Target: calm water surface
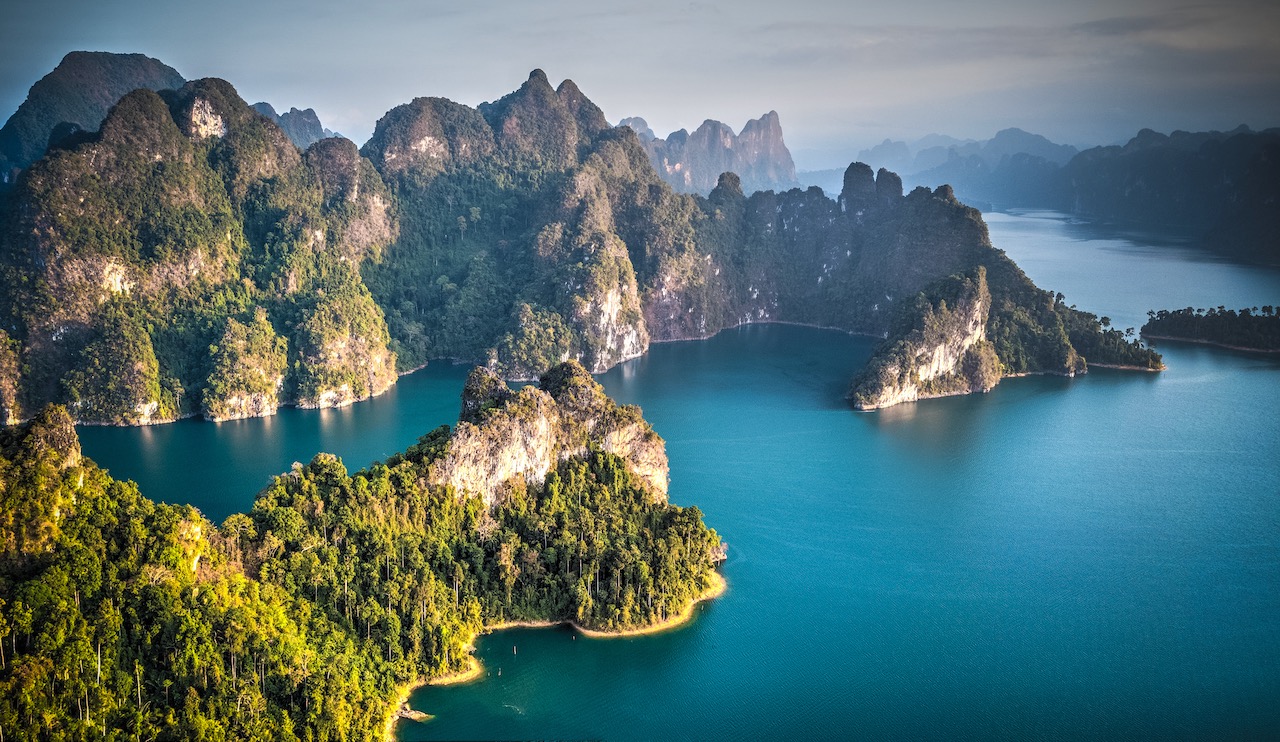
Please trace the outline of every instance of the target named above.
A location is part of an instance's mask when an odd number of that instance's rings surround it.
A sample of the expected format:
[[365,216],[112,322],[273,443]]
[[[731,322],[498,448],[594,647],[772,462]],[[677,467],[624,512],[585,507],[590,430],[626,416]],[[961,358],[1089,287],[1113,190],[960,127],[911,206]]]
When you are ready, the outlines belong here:
[[[474,685],[419,690],[412,703],[438,718],[400,727],[402,739],[499,738],[699,739],[704,738],[1209,738],[1280,736],[1280,477],[1280,360],[1178,344],[1161,345],[1170,370],[1158,375],[1097,371],[1078,379],[1009,379],[988,395],[932,401],[857,415],[840,402],[848,376],[870,353],[870,340],[802,327],[745,327],[705,342],[663,345],[600,378],[612,396],[639,404],[669,447],[673,502],[698,505],[730,544],[727,595],[702,607],[694,621],[673,633],[632,639],[586,640],[563,630],[516,630],[480,638],[477,651],[489,675]],[[274,419],[219,425],[191,422],[145,430],[83,429],[86,453],[164,500],[194,502],[215,519],[245,507],[266,478],[322,448],[340,453],[352,468],[401,448],[455,415],[465,369],[441,366],[404,378],[391,395],[340,412],[287,411]],[[1068,302],[1137,327],[1149,308],[1280,303],[1280,273],[1216,262],[1182,248],[1098,234],[1051,214],[988,215],[992,236],[1043,287],[1066,293]]]

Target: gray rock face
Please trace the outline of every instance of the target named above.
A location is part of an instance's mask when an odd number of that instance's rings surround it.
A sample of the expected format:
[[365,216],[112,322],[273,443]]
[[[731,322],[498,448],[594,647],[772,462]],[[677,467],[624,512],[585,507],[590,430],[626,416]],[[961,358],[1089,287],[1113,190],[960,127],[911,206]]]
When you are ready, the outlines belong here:
[[643,118],[636,117],[625,119],[619,124],[635,130],[660,177],[680,192],[707,194],[715,187],[722,172],[734,172],[740,177],[743,189],[748,193],[765,190],[784,191],[797,185],[794,162],[785,144],[778,114],[772,110],[758,119],[748,121],[739,134],[723,123],[708,119],[691,134],[682,129],[669,135],[665,140],[656,137]]
[[464,387],[461,419],[441,457],[431,465],[429,477],[432,483],[452,486],[456,492],[478,494],[490,508],[501,500],[518,479],[540,485],[560,461],[584,457],[594,447],[622,458],[631,472],[647,485],[654,499],[665,502],[669,478],[669,469],[664,443],[634,406],[618,406],[579,363],[571,361],[558,365],[542,377],[538,387],[528,386],[512,393],[495,373],[483,367],[473,370]]
[[305,150],[316,142],[332,135],[322,125],[314,109],[299,110],[295,107],[279,115],[269,103],[260,102],[252,105],[251,107],[277,124],[288,136],[291,141],[301,150]]

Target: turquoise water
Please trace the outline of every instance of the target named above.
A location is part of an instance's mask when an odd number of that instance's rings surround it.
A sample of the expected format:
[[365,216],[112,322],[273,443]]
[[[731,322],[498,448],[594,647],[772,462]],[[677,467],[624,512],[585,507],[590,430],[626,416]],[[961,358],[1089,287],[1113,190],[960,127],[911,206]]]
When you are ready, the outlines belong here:
[[[501,738],[701,739],[706,738],[1235,738],[1280,736],[1280,483],[1280,360],[1180,344],[1162,345],[1170,369],[1156,376],[1100,370],[1080,378],[1009,379],[987,395],[930,401],[859,415],[840,402],[849,375],[870,353],[870,340],[807,328],[758,325],[724,333],[707,342],[663,345],[601,377],[610,395],[639,405],[668,444],[673,502],[698,505],[729,543],[728,594],[701,607],[695,620],[672,633],[627,639],[587,640],[561,629],[501,631],[476,642],[489,675],[473,685],[418,690],[412,704],[438,718],[401,725],[402,739]],[[164,499],[196,502],[211,516],[244,508],[266,477],[321,448],[338,451],[352,468],[404,446],[434,425],[454,419],[465,369],[435,366],[402,380],[394,395],[338,412],[286,411],[274,420],[217,425],[192,422],[146,430],[84,429],[86,453]],[[1280,274],[1211,261],[1183,249],[1089,233],[1053,215],[990,216],[992,237],[1042,286],[1066,293],[1069,302],[1132,324],[1165,305],[1278,303]],[[1121,269],[1130,288],[1117,294],[1106,281]],[[1061,243],[1079,259],[1062,261],[1044,246]]]
[[248,511],[255,494],[269,483],[272,476],[288,470],[293,462],[308,463],[318,451],[336,453],[352,471],[404,449],[436,426],[457,422],[461,390],[470,367],[438,363],[404,377],[383,396],[345,408],[321,410],[282,409],[273,417],[215,423],[192,418],[165,425],[137,428],[82,426],[78,429],[84,452],[116,477],[135,480],[144,494],[159,501],[193,504],[218,524],[231,513]]

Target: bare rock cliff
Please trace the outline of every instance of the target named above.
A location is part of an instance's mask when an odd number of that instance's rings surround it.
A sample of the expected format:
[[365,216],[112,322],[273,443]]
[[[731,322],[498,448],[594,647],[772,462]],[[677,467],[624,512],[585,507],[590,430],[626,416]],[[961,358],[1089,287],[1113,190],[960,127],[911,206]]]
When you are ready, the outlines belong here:
[[991,301],[984,270],[979,269],[974,276],[954,276],[939,283],[917,298],[911,316],[916,318],[915,327],[890,346],[877,351],[862,374],[856,379],[850,397],[856,409],[873,410],[926,398],[989,391],[1000,379],[999,362],[985,336]]
[[456,491],[478,494],[489,507],[500,501],[516,479],[540,485],[560,461],[587,456],[595,448],[623,458],[629,470],[647,484],[655,500],[665,502],[670,472],[663,442],[633,406],[620,406],[611,400],[580,363],[570,361],[558,365],[543,376],[538,386],[527,386],[513,393],[495,372],[481,366],[472,371],[464,389],[461,420],[448,442],[444,453],[430,468],[431,483],[452,486]]

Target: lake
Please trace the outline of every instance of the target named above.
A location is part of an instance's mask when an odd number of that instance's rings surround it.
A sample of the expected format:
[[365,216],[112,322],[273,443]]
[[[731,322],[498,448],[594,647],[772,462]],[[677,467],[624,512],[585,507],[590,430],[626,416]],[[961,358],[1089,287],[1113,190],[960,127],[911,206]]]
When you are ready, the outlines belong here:
[[[400,726],[401,739],[507,738],[701,739],[706,738],[983,738],[1016,739],[1276,737],[1280,731],[1280,482],[1280,359],[1162,342],[1168,370],[1157,375],[1098,370],[1079,378],[1033,377],[1007,380],[987,395],[933,400],[873,413],[854,413],[841,401],[849,376],[870,354],[872,341],[834,332],[787,326],[750,326],[705,341],[662,345],[599,378],[613,397],[639,405],[668,444],[673,502],[697,505],[730,545],[725,596],[701,606],[692,622],[665,635],[592,641],[561,629],[504,631],[478,639],[477,650],[488,676],[473,685],[418,690],[411,703],[437,718]],[[397,450],[456,415],[465,368],[439,364],[404,378],[387,396],[338,411],[286,410],[274,418],[215,425],[193,421],[147,429],[82,428],[85,452],[153,497],[196,504],[215,520],[245,508],[269,476],[321,450],[334,451],[353,469]],[[1157,238],[1103,232],[1045,211],[987,215],[992,237],[1041,287],[1065,293],[1069,303],[1137,328],[1151,308],[1280,304],[1280,272],[1225,263]]]

